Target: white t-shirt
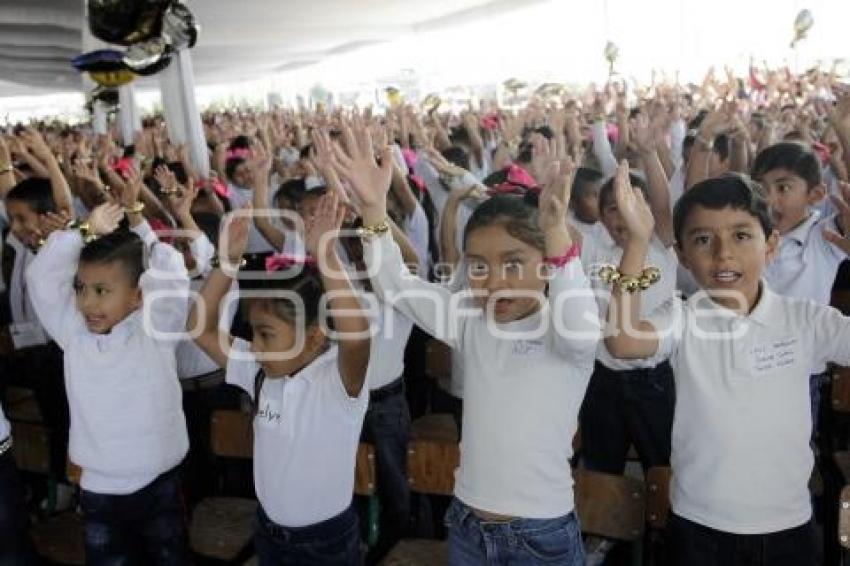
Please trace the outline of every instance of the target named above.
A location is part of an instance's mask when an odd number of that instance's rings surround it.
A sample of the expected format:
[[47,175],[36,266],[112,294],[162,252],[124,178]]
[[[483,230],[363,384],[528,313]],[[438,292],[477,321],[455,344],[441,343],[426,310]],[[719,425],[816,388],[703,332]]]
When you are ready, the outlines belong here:
[[[363,420],[368,402],[368,388],[364,386],[357,398],[349,397],[342,382],[337,361],[338,349],[334,345],[292,377],[264,378],[254,422],[254,479],[257,496],[266,514],[277,524],[288,527],[300,527],[314,524],[336,516],[349,507],[352,499],[356,454]],[[256,377],[260,367],[249,350],[251,343],[237,338],[233,344],[226,371],[226,382],[240,387],[253,397]]]
[[[810,299],[822,305],[830,304],[831,292],[840,264],[847,256],[837,247],[825,240],[823,236],[824,229],[837,230],[834,216],[822,219],[817,211],[813,211],[807,220],[796,228],[781,237],[778,250],[773,260],[765,269],[764,276],[773,291],[779,294],[795,298]],[[821,373],[826,370],[824,364],[815,364],[812,368],[811,374]]]
[[34,261],[35,254],[10,232],[6,241],[15,253],[8,292],[11,314],[11,323],[9,328],[15,349],[22,349],[46,344],[49,338],[40,322],[33,305],[26,278],[27,267]]
[[670,359],[676,381],[676,404],[672,435],[672,469],[671,502],[674,513],[710,528],[738,534],[762,534],[796,527],[811,519],[811,502],[808,486],[813,464],[810,442],[812,426],[808,377],[812,363],[834,362],[850,366],[850,320],[835,309],[811,302],[776,295],[763,283],[761,300],[747,317],[716,305],[703,291],[684,302],[675,298],[658,309],[647,319],[662,335],[657,353]]
[[379,320],[371,320],[375,331],[370,340],[369,389],[376,390],[389,384],[401,377],[404,371],[404,358],[405,350],[413,328],[413,322],[402,313],[379,302],[377,312]]
[[2,405],[0,405],[0,441],[2,441],[9,437],[11,433],[11,429],[9,421],[6,418],[3,411]]
[[555,271],[549,283],[550,299],[542,310],[522,320],[506,324],[489,324],[480,309],[456,310],[460,300],[441,285],[427,283],[408,273],[396,244],[386,235],[364,242],[366,264],[375,274],[373,284],[381,299],[399,309],[427,332],[448,344],[456,355],[462,356],[465,370],[463,427],[464,435],[460,448],[460,466],[456,473],[455,496],[470,506],[491,513],[530,518],[556,518],[573,511],[572,480],[569,465],[578,414],[593,367],[593,362],[600,331],[596,307],[580,264],[576,260]]
[[88,331],[82,316],[76,308],[73,284],[79,256],[83,243],[79,233],[72,231],[53,232],[28,269],[26,278],[36,312],[43,325],[64,352],[64,371],[71,418],[69,445],[70,458],[82,468],[81,486],[88,491],[107,494],[127,494],[137,491],[181,462],[188,450],[188,439],[182,407],[182,393],[177,379],[175,349],[184,333],[188,308],[189,281],[182,255],[170,246],[159,243],[153,246],[148,256],[150,267],[139,280],[144,306],[114,326],[109,334],[94,334]]
[[[610,298],[611,284],[601,280],[598,274],[600,268],[604,265],[619,266],[623,251],[604,228],[596,233],[598,237],[589,239],[583,242],[581,253],[581,260],[596,297],[600,320],[606,320]],[[671,247],[666,247],[657,236],[653,235],[648,250],[646,264],[658,267],[661,271],[661,280],[641,293],[641,318],[645,317],[659,306],[673,297],[675,292],[675,276],[678,263],[675,253]],[[597,359],[608,368],[614,370],[624,370],[654,367],[666,358],[653,357],[643,360],[624,360],[614,358],[608,351],[603,341],[600,341],[597,353]]]

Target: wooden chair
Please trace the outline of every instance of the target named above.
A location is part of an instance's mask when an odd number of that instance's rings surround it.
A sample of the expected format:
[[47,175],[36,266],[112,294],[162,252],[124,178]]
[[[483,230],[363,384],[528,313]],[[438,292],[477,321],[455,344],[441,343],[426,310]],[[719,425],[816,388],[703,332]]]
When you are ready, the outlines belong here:
[[[459,464],[458,430],[453,417],[447,414],[428,414],[412,422],[407,464],[408,480],[412,491],[420,494],[452,496],[453,492],[455,471]],[[423,539],[404,539],[395,545],[381,563],[385,566],[429,566],[446,563],[446,541]]]
[[[34,546],[38,555],[44,560],[51,564],[57,564],[73,566],[85,564],[84,529],[83,517],[75,511],[66,511],[46,519],[34,525],[31,531]],[[78,486],[82,470],[68,459],[66,473],[70,482]]]
[[838,543],[840,547],[840,561],[841,565],[850,564],[850,486],[845,486],[841,492],[838,504]]
[[[253,525],[257,504],[254,499],[235,497],[211,497],[200,501],[193,510],[189,533],[189,542],[191,550],[200,557],[229,563],[242,558],[252,543]],[[213,454],[218,458],[224,458],[248,460],[253,458],[253,434],[251,414],[236,410],[216,410],[211,417],[211,446]]]
[[645,564],[655,564],[659,563],[660,548],[666,526],[670,508],[670,502],[669,495],[672,472],[670,467],[654,467],[647,470],[646,479],[647,503],[646,522],[649,528],[645,553]]
[[48,476],[50,469],[50,449],[49,432],[47,428],[40,424],[10,419],[12,436],[14,440],[14,457],[19,470]]
[[631,542],[639,541],[643,535],[646,504],[645,486],[641,481],[628,477],[591,471],[579,468],[573,471],[576,512],[579,518],[583,532],[607,538]]

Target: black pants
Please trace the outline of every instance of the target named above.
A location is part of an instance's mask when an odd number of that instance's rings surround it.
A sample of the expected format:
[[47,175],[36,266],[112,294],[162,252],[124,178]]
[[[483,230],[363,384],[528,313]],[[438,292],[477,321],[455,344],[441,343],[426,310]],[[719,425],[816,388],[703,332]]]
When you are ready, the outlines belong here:
[[241,388],[222,383],[216,386],[205,388],[192,388],[184,385],[183,398],[183,407],[190,444],[184,467],[185,484],[184,489],[187,503],[190,509],[203,498],[213,495],[216,481],[215,467],[216,461],[212,451],[210,422],[213,411],[220,409],[236,409],[240,408]]
[[0,456],[0,566],[24,566],[36,563],[28,536],[29,522],[24,499],[24,492],[12,454],[11,450]]
[[614,371],[597,362],[587,390],[580,414],[580,421],[582,440],[582,455],[585,467],[590,470],[619,475],[624,472],[627,453],[630,445],[634,444],[644,470],[654,466],[669,466],[672,424],[675,405],[675,394],[673,374],[669,364],[665,361],[654,368],[622,371]]
[[255,548],[259,566],[360,566],[361,560],[358,515],[351,506],[337,516],[313,525],[294,528],[284,527],[273,522],[266,514],[260,504],[257,512],[255,536]]
[[377,490],[382,505],[381,520],[381,545],[389,547],[407,534],[410,521],[410,490],[407,479],[406,465],[411,423],[409,408],[399,379],[397,390],[389,395],[380,396],[381,389],[374,392],[364,419],[363,439],[374,446],[376,460]]
[[816,566],[816,550],[814,532],[810,521],[796,528],[771,533],[752,535],[741,535],[715,530],[690,521],[671,513],[668,520],[667,536],[671,566]]
[[50,449],[50,474],[55,479],[60,480],[65,479],[67,460],[69,425],[69,409],[64,379],[63,352],[53,341],[46,345],[34,347],[15,352],[5,360],[3,372],[9,379],[1,385],[14,385],[33,390],[44,423],[48,430]]
[[137,566],[148,565],[177,566],[189,563],[188,555],[187,532],[179,468],[174,468],[160,476],[142,489],[127,495],[112,495],[82,491],[81,505],[85,520],[85,539],[86,563],[90,566],[111,566],[116,564]]

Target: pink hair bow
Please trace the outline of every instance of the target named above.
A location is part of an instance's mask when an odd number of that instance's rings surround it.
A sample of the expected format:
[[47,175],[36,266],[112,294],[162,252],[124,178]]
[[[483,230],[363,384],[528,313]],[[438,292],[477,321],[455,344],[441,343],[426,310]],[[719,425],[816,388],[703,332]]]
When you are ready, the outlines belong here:
[[490,197],[499,194],[512,194],[523,195],[528,192],[539,192],[536,181],[525,169],[514,163],[508,166],[505,181],[488,189],[487,193]]
[[418,158],[416,152],[408,148],[404,148],[400,150],[403,158],[408,169],[412,170]]
[[299,256],[281,253],[283,254],[276,254],[266,257],[265,262],[265,271],[270,272],[285,270],[293,266],[311,266],[316,264],[315,259],[309,256]]
[[217,195],[223,198],[230,198],[230,192],[226,184],[221,181],[217,179],[210,179],[208,180],[200,180],[195,184],[199,188],[209,188],[213,190]]
[[491,113],[485,115],[481,117],[480,122],[481,127],[487,130],[494,130],[498,129],[499,125],[499,117],[497,113]]
[[234,158],[240,158],[247,159],[250,155],[251,150],[248,148],[234,148],[227,150],[225,155],[227,160]]
[[123,157],[113,162],[112,169],[117,172],[125,178],[129,171],[133,166],[132,158],[128,157]]

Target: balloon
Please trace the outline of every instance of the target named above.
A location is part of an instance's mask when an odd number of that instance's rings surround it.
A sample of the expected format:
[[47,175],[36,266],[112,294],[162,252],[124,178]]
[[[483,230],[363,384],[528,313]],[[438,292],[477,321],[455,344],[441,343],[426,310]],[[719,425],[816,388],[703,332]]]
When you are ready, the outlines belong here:
[[162,24],[162,37],[172,50],[178,50],[185,47],[190,48],[194,46],[197,40],[199,27],[196,23],[193,15],[185,5],[175,3],[168,7],[163,15]]
[[133,81],[136,75],[122,61],[123,54],[116,50],[104,49],[94,51],[79,55],[71,61],[72,66],[81,72],[87,72],[93,81],[102,86],[111,87],[117,87]]
[[87,10],[89,27],[93,35],[104,42],[127,46],[139,41],[143,41],[160,33],[163,10],[170,4],[172,0],[87,0]]
[[805,38],[807,33],[814,25],[814,20],[811,11],[807,9],[804,9],[800,11],[795,19],[794,26],[794,31],[795,33],[794,38],[791,43],[791,47],[794,48],[799,41]]
[[605,59],[609,62],[609,73],[612,74],[614,73],[614,63],[617,59],[619,55],[619,48],[613,42],[609,41],[606,45],[604,51],[604,55]]
[[123,57],[123,62],[136,73],[140,75],[147,76],[152,75],[167,67],[171,59],[171,54],[164,40],[160,37],[155,37],[143,42],[137,43],[128,48]]

